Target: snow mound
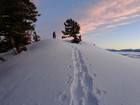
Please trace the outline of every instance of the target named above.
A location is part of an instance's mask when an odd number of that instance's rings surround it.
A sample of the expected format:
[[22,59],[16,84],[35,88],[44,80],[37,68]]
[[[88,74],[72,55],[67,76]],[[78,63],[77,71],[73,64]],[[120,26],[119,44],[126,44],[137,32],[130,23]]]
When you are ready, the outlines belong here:
[[47,39],[34,44],[28,46],[28,51],[12,57],[5,62],[0,64],[0,105],[140,105],[140,93],[139,89],[140,85],[139,83],[140,79],[140,60],[130,58],[101,49],[91,44],[83,42],[79,44],[73,44],[66,41],[58,40]]

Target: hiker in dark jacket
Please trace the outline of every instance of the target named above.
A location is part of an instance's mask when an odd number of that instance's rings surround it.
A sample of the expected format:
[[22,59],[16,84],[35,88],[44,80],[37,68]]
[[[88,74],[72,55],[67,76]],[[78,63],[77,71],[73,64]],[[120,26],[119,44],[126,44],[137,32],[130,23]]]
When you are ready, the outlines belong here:
[[53,35],[53,39],[56,39],[56,34],[54,30]]

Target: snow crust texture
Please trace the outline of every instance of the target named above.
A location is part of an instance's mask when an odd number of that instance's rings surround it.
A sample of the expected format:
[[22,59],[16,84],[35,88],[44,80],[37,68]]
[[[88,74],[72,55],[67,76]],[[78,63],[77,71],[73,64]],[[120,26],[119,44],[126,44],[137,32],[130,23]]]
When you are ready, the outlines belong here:
[[73,81],[71,85],[71,98],[70,105],[98,105],[98,101],[94,95],[93,92],[93,78],[89,75],[87,66],[86,65],[84,62],[82,55],[82,54],[76,47],[72,46],[72,56],[74,68],[74,72]]
[[140,60],[134,59],[107,51],[97,47],[92,44],[84,42],[77,44],[70,43],[67,41],[47,39],[33,44],[28,46],[28,51],[15,56],[9,54],[12,52],[7,53],[3,56],[7,59],[5,63],[0,63],[0,105],[140,105]]

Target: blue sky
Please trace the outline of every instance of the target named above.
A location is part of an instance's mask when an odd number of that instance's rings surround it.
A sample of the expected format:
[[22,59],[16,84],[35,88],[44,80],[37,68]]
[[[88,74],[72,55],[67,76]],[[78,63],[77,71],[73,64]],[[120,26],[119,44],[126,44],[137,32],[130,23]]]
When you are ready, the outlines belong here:
[[140,0],[34,0],[36,4],[37,8],[37,9],[41,15],[38,19],[36,26],[37,33],[44,39],[47,38],[51,38],[52,36],[53,31],[56,31],[57,37],[61,37],[62,33],[60,32],[65,29],[63,23],[67,20],[65,19],[71,18],[75,20],[80,24],[81,28],[81,33],[83,40],[91,42],[103,48],[113,48],[117,49],[130,48],[140,48]]

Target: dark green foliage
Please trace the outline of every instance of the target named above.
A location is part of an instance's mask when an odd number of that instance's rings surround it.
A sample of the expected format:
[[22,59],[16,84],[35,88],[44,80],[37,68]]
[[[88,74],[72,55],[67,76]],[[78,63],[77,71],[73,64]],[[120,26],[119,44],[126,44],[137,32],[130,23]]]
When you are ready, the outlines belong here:
[[10,49],[13,47],[9,44],[9,41],[7,37],[1,36],[0,37],[0,53],[6,52]]
[[78,23],[71,19],[67,19],[65,23],[64,22],[65,29],[66,30],[61,32],[65,35],[61,37],[63,38],[70,37],[74,37],[74,40],[73,38],[72,42],[77,43],[79,43],[81,40],[81,38],[80,38],[76,35],[80,33],[80,25]]
[[7,43],[12,47],[16,47],[17,49],[17,51],[19,47],[24,46],[29,43],[29,42],[31,35],[29,33],[30,31],[34,31],[35,29],[34,24],[37,20],[37,16],[39,16],[38,11],[36,11],[36,7],[34,3],[30,0],[0,0],[0,36],[4,36],[7,40]]
[[6,52],[10,49],[10,47],[7,42],[3,41],[0,41],[0,51],[1,53]]
[[34,42],[37,42],[41,40],[40,36],[37,35],[35,31],[33,37]]
[[0,57],[0,61],[3,62],[7,61],[2,57]]

